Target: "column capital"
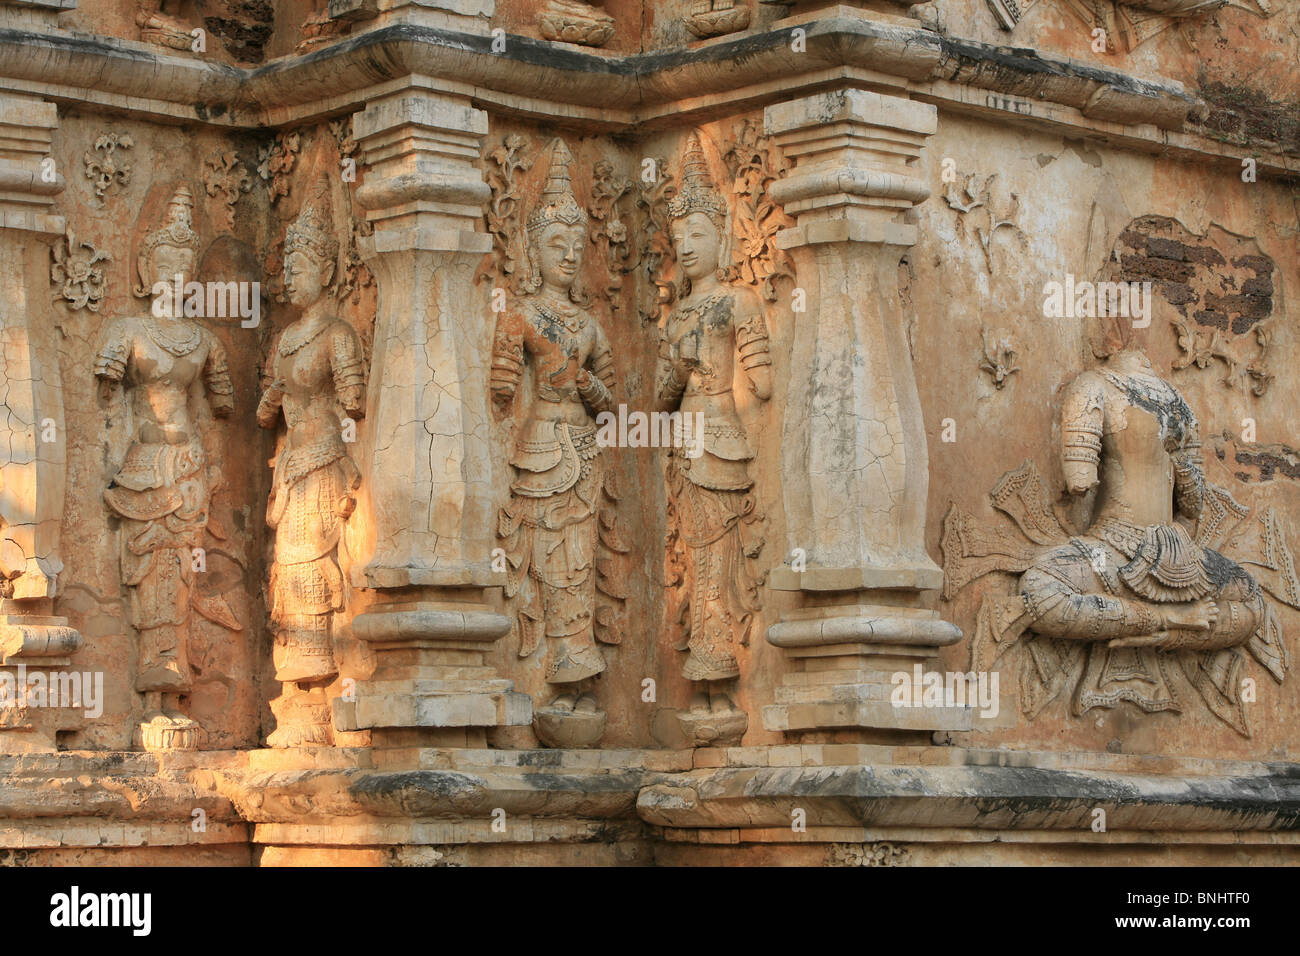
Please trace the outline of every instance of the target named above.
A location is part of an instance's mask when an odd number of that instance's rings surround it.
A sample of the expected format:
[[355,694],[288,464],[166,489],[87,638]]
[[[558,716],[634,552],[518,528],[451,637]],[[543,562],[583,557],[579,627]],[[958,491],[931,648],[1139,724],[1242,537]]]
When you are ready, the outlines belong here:
[[0,228],[33,232],[52,238],[64,234],[65,218],[53,213],[54,198],[65,186],[64,178],[54,165],[51,152],[53,132],[58,126],[57,106],[37,97],[0,92]]
[[477,228],[483,219],[483,207],[490,198],[490,189],[476,166],[488,128],[488,114],[471,106],[467,98],[408,88],[370,102],[363,111],[354,115],[354,135],[365,157],[365,180],[356,194],[375,230],[374,251],[414,249],[482,254],[491,250],[491,236]]
[[771,186],[770,194],[798,224],[778,235],[778,243],[785,248],[831,242],[852,241],[911,246],[918,239],[916,226],[905,221],[905,214],[928,197],[931,190],[916,169],[926,139],[937,131],[937,108],[901,97],[855,89],[839,89],[766,107],[763,127],[795,165],[788,176]]

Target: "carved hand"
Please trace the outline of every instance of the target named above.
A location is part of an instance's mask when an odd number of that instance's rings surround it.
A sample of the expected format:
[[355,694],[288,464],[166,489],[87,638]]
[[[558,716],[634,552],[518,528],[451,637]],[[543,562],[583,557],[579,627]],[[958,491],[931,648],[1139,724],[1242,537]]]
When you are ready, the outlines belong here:
[[1171,649],[1197,643],[1196,633],[1212,630],[1218,618],[1219,611],[1217,603],[1209,598],[1199,601],[1170,605],[1162,609],[1162,629],[1152,634],[1115,639],[1109,642],[1109,647],[1151,647]]

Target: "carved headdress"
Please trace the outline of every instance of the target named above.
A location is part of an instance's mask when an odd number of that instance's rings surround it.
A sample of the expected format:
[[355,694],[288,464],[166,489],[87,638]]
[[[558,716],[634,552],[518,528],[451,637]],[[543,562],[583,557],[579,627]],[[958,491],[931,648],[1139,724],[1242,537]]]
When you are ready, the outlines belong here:
[[287,228],[284,246],[285,259],[293,252],[305,252],[323,264],[336,264],[340,243],[333,237],[334,227],[329,192],[329,180],[322,176],[317,179],[311,195],[305,202],[296,220]]
[[573,158],[565,143],[557,137],[552,144],[551,160],[546,179],[538,204],[528,216],[526,225],[530,238],[548,225],[557,223],[586,226],[588,219],[573,193],[570,169]]
[[698,211],[706,214],[718,229],[720,236],[724,236],[728,210],[726,203],[718,191],[709,170],[698,132],[691,132],[684,157],[680,191],[667,203],[667,213],[670,220],[678,220]]
[[137,297],[150,295],[153,281],[152,270],[152,258],[157,247],[162,246],[190,250],[197,256],[201,240],[192,225],[194,204],[193,194],[187,185],[181,184],[177,188],[169,202],[160,228],[146,236],[141,243],[137,255],[137,269],[141,284],[134,290]]

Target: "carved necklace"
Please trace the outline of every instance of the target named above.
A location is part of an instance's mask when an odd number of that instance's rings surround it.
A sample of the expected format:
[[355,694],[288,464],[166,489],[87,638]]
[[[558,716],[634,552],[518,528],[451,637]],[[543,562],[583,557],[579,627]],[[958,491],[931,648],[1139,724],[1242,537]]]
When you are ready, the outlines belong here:
[[1132,404],[1145,410],[1158,420],[1162,435],[1172,435],[1181,447],[1196,424],[1195,416],[1185,401],[1170,384],[1150,373],[1140,372],[1124,374],[1102,367],[1100,372],[1109,382],[1123,393]]
[[195,325],[182,324],[178,332],[165,330],[151,317],[146,316],[143,323],[149,338],[158,346],[173,356],[180,357],[193,352],[201,343],[201,334],[199,328]]
[[584,326],[586,317],[583,312],[576,310],[562,312],[560,308],[548,305],[541,302],[535,302],[534,307],[540,314],[554,322],[562,325],[571,333],[576,333]]
[[[286,357],[295,353],[310,343],[328,327],[328,323],[321,323],[316,329],[305,335],[291,327],[283,334],[277,353],[282,357]],[[301,340],[294,341],[295,337]]]
[[693,325],[698,318],[713,307],[715,303],[729,294],[728,290],[720,289],[694,305],[680,307],[672,317],[672,322],[678,326],[687,325]]

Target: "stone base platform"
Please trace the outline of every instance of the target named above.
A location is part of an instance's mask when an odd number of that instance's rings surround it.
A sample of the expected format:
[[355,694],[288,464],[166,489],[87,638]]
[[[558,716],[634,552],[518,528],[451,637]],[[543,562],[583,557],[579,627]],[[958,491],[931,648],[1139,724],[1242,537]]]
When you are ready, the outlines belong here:
[[1086,753],[1069,755],[955,748],[823,744],[683,750],[306,749],[152,754],[72,752],[0,757],[0,863],[8,865],[614,865],[708,865],[1261,864],[1300,863],[1300,767],[1290,764]]

